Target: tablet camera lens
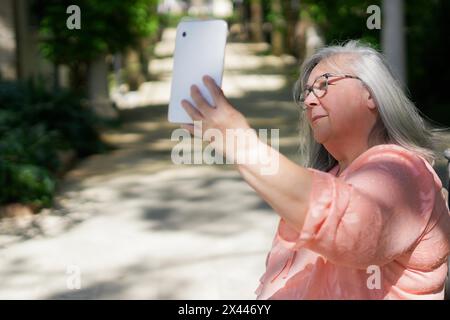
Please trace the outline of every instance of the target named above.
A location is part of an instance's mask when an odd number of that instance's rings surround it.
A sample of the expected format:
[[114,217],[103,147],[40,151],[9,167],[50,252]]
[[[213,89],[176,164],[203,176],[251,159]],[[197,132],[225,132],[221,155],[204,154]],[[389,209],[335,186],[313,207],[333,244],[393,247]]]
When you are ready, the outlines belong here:
[[186,32],[183,32],[182,35],[184,37],[186,37]]

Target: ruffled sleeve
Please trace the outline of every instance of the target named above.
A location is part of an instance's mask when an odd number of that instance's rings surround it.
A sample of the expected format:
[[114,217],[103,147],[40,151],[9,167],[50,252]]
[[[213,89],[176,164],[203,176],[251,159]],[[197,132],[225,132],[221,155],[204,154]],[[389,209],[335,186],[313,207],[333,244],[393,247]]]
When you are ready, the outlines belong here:
[[359,268],[366,268],[370,265],[384,265],[412,248],[422,235],[432,214],[436,193],[440,188],[428,165],[424,159],[401,147],[393,145],[384,145],[371,148],[353,162],[343,177],[337,178],[331,174],[309,168],[313,174],[313,182],[308,212],[301,232],[297,232],[281,219],[277,232],[278,239],[291,249],[305,247],[320,254],[334,263]]

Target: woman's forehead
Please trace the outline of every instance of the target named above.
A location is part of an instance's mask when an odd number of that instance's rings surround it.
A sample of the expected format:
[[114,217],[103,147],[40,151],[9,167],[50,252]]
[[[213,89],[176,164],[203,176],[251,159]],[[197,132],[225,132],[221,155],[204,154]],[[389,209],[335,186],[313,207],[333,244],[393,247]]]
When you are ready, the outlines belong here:
[[326,73],[349,73],[344,69],[348,69],[345,66],[347,61],[345,56],[336,56],[330,57],[321,61],[314,67],[309,76],[307,83],[311,85],[317,77]]
[[308,79],[308,83],[311,84],[315,79],[321,75],[325,74],[330,72],[330,70],[326,64],[319,63],[311,72]]
[[308,84],[312,84],[317,77],[326,73],[334,73],[338,71],[336,67],[332,68],[331,64],[329,63],[325,60],[323,60],[316,65],[311,72],[308,79]]

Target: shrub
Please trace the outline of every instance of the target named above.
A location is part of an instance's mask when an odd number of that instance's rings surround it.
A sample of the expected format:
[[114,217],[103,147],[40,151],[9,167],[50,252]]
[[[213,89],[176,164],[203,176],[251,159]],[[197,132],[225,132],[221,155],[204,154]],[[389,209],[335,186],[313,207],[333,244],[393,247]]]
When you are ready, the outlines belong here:
[[30,82],[26,83],[0,81],[0,204],[16,202],[31,205],[34,209],[51,206],[56,184],[55,173],[59,171],[61,165],[58,155],[61,150],[74,150],[79,158],[94,153],[103,152],[111,148],[101,141],[97,128],[105,123],[100,121],[90,109],[83,105],[81,98],[69,91],[60,91],[53,93],[36,84]]

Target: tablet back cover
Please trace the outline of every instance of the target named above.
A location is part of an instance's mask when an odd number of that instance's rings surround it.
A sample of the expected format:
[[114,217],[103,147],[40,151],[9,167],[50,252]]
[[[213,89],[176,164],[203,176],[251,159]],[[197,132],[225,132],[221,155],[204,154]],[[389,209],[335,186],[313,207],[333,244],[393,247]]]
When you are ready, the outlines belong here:
[[190,87],[194,84],[198,86],[202,94],[211,105],[214,105],[213,100],[202,80],[203,75],[208,75],[212,77],[219,86],[221,86],[223,73],[225,48],[228,30],[227,23],[222,20],[195,20],[180,22],[177,27],[174,60],[168,116],[169,122],[176,123],[194,123],[181,105],[181,101],[185,99],[195,105],[190,95]]

